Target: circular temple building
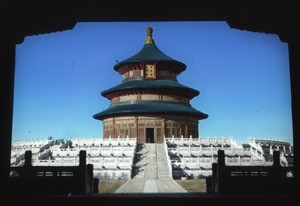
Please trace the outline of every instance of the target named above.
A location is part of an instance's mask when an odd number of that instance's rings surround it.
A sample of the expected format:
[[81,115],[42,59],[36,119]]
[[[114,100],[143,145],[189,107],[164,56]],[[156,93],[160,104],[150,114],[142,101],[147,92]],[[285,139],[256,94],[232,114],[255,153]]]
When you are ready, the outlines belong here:
[[122,83],[103,92],[100,94],[111,101],[110,107],[103,111],[94,115],[95,119],[103,121],[103,138],[115,138],[119,137],[124,138],[128,136],[132,138],[137,138],[137,143],[162,143],[165,137],[172,137],[173,134],[175,138],[184,137],[189,137],[198,138],[198,121],[202,119],[206,119],[208,115],[191,107],[190,100],[199,95],[199,91],[178,83],[177,76],[186,69],[186,64],[171,58],[158,49],[152,37],[153,28],[146,28],[147,36],[144,47],[135,55],[127,59],[116,64],[114,68],[123,78]]

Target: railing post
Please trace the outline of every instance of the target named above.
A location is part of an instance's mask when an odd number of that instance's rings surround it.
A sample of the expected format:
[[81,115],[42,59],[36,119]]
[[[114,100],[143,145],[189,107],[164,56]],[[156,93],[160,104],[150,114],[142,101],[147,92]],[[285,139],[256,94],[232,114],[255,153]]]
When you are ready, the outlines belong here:
[[99,179],[97,178],[93,178],[93,189],[92,193],[99,193]]
[[32,165],[32,151],[28,150],[25,152],[25,165],[23,166],[27,167],[31,167]]
[[86,160],[86,151],[82,150],[79,153],[79,167],[78,169],[79,175],[78,174],[79,179],[80,190],[76,192],[82,193],[86,193],[87,191],[87,177]]
[[[86,180],[87,184],[86,187],[87,191],[85,191],[89,194],[92,194],[94,190],[94,185],[93,170],[93,164],[88,164],[87,167],[87,175]],[[98,185],[97,186],[98,188]]]
[[20,176],[26,177],[30,177],[34,175],[32,169],[32,151],[28,150],[25,152],[25,156],[24,159],[25,157],[24,169],[25,169],[23,174],[20,174]]
[[218,150],[218,162],[217,167],[216,182],[217,184],[215,185],[216,189],[216,192],[220,193],[224,192],[224,182],[226,177],[225,170],[225,154],[224,150]]
[[217,169],[218,165],[217,163],[212,163],[212,169],[211,184],[211,190],[210,192],[214,193],[218,192],[218,180],[217,176],[218,170],[217,172],[218,168]]
[[284,179],[286,176],[285,172],[283,168],[280,164],[280,151],[273,151],[273,171],[272,171],[274,179],[275,178],[279,178]]
[[79,154],[79,166],[81,167],[85,167],[86,165],[86,151],[82,150],[81,150]]
[[220,167],[221,166],[225,166],[225,154],[224,150],[218,150],[218,166]]
[[274,151],[273,154],[273,166],[276,167],[280,167],[280,151]]

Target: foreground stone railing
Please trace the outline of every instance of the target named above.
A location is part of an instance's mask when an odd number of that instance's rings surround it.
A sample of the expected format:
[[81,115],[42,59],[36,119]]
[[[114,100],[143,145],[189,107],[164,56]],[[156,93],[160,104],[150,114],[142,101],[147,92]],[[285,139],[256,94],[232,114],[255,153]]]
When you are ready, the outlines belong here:
[[32,166],[32,155],[31,151],[25,151],[25,165],[22,167],[11,167],[10,180],[10,185],[9,189],[12,194],[28,194],[32,195],[41,194],[45,195],[54,194],[61,194],[65,195],[78,194],[90,194],[97,191],[98,183],[98,179],[93,178],[93,164],[86,164],[86,151],[80,151],[80,157],[79,166]]
[[206,178],[207,186],[207,192],[214,193],[244,194],[259,194],[290,193],[293,189],[293,185],[294,179],[288,175],[293,173],[293,167],[284,167],[280,165],[280,155],[279,151],[274,151],[273,156],[273,166],[227,166],[225,163],[225,154],[223,150],[218,150],[218,163],[212,163],[212,176]]

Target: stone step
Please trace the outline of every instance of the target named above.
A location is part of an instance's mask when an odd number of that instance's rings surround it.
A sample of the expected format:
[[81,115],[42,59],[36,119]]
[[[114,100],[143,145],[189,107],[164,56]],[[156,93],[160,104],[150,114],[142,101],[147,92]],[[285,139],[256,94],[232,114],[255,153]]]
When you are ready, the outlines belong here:
[[168,173],[170,173],[169,168],[167,165],[168,163],[165,151],[164,145],[162,144],[151,144],[147,143],[145,144],[138,144],[137,147],[135,154],[134,168],[133,173],[133,177],[136,178],[156,179],[163,178],[171,178],[171,174]]
[[165,151],[164,145],[162,144],[157,144],[156,146],[157,156],[157,160],[158,174],[158,178],[169,178],[171,177],[168,165],[167,165],[168,163]]
[[148,179],[157,179],[157,166],[156,153],[156,149],[155,144],[145,144],[146,148],[148,152],[146,157],[145,158],[145,162],[147,163],[145,167],[145,178]]

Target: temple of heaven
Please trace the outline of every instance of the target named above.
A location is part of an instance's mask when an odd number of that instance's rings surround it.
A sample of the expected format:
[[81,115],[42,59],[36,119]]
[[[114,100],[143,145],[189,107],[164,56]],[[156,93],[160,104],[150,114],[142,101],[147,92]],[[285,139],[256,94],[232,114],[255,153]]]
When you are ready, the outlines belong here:
[[153,28],[146,28],[147,37],[144,46],[137,54],[127,59],[116,64],[114,68],[123,78],[122,83],[116,86],[102,92],[101,95],[110,100],[111,104],[107,109],[92,116],[96,119],[103,121],[103,138],[124,138],[128,136],[132,138],[137,138],[137,143],[163,143],[164,137],[173,137],[178,138],[182,136],[185,137],[199,138],[198,127],[198,120],[207,119],[208,115],[194,108],[190,104],[190,100],[199,95],[199,91],[178,83],[177,76],[187,68],[185,64],[170,57],[163,53],[156,45],[152,37]]

